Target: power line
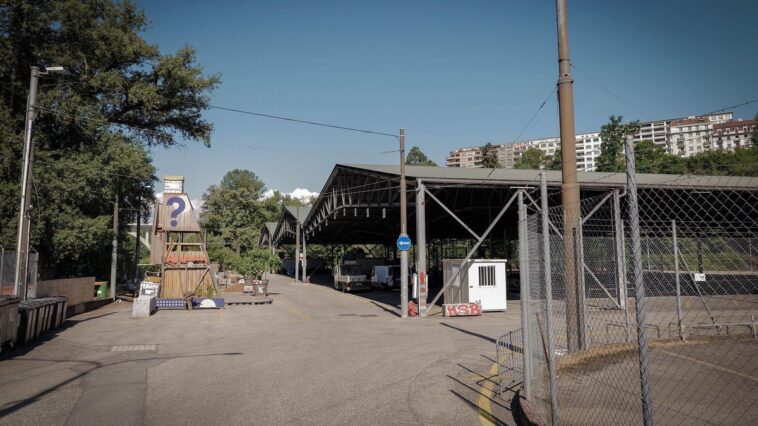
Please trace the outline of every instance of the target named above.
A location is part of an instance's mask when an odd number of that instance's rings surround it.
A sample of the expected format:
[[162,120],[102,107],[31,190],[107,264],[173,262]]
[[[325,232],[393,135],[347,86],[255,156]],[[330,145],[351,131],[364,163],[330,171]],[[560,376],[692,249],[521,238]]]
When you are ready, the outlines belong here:
[[629,108],[638,113],[642,117],[649,121],[652,119],[645,114],[633,106],[628,102],[622,98],[617,94],[601,84],[597,80],[593,79],[590,75],[578,68],[572,63],[571,66],[573,68],[583,75],[589,80],[603,90],[607,92]]
[[707,115],[725,111],[739,107],[748,105],[754,103],[758,102],[758,98],[756,99],[755,99],[738,104],[723,108],[704,114],[702,115]]
[[531,124],[533,121],[544,107],[549,99],[550,99],[555,92],[555,88],[551,87],[550,91],[538,108],[527,122],[523,127],[514,141],[518,142],[523,134]]
[[297,119],[289,117],[277,116],[269,114],[260,113],[232,108],[212,105],[208,105],[209,108],[244,114],[267,118],[318,126],[343,130],[384,136],[395,138],[399,138],[398,135],[370,130],[361,129],[325,123]]

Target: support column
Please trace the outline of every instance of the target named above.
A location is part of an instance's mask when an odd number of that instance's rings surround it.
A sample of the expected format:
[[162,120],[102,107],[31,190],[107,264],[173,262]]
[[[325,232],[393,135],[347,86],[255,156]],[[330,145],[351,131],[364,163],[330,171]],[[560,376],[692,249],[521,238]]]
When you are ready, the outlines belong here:
[[118,213],[119,205],[118,194],[116,193],[114,202],[113,219],[113,223],[112,256],[111,262],[110,283],[110,298],[115,300],[116,292],[117,270],[118,230],[119,221],[118,217],[119,211]]
[[621,309],[626,309],[627,303],[626,274],[625,256],[624,235],[624,230],[621,218],[620,199],[620,195],[618,190],[613,190],[613,197],[614,230],[615,248],[615,256],[617,295],[617,301]]
[[550,231],[548,209],[548,198],[545,172],[540,172],[542,227],[543,269],[546,300],[546,323],[547,345],[547,358],[549,375],[550,389],[551,417],[553,426],[557,426],[559,417],[559,408],[557,398],[558,391],[557,386],[557,372],[555,368],[555,350],[553,330],[552,283],[551,254]]
[[307,267],[307,247],[306,240],[307,238],[305,233],[302,233],[303,256],[302,265],[302,280],[304,283],[308,282]]
[[519,260],[520,282],[521,315],[522,327],[522,339],[524,382],[525,399],[531,400],[531,347],[530,342],[531,338],[529,310],[529,264],[528,253],[529,249],[528,242],[527,211],[524,202],[523,192],[519,190],[518,195],[519,239]]
[[[299,281],[299,270],[300,262],[299,264],[300,247],[301,229],[299,219],[296,219],[296,236],[295,234],[296,248],[294,258],[294,262],[295,262],[294,266],[295,272],[294,281],[297,282]],[[299,218],[299,206],[297,209],[297,215]]]
[[677,314],[677,321],[680,339],[684,341],[684,333],[682,319],[681,289],[680,286],[679,259],[678,241],[677,234],[676,221],[672,219],[672,228],[673,250],[674,262],[675,276],[676,292]]
[[428,283],[427,276],[427,262],[426,231],[425,204],[426,187],[424,183],[420,180],[417,181],[416,205],[416,230],[417,248],[416,252],[417,256],[416,264],[418,281],[418,293],[419,315],[425,315],[427,308],[427,288]]
[[585,279],[584,262],[583,239],[583,232],[582,221],[580,217],[574,236],[575,237],[574,246],[576,251],[575,256],[576,266],[575,264],[577,290],[576,299],[576,306],[578,337],[579,350],[584,350],[588,348],[586,320],[586,300]]

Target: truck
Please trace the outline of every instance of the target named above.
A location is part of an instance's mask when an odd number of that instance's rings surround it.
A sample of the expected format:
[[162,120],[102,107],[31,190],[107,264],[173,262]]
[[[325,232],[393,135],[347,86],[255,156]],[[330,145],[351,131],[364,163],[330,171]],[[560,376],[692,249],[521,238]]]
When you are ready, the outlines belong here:
[[384,259],[365,258],[361,259],[347,259],[343,260],[335,267],[334,274],[334,285],[335,289],[345,292],[356,290],[370,290],[371,286],[370,275],[374,266],[375,265],[383,263]]
[[[371,286],[384,290],[400,289],[400,275],[401,270],[399,265],[378,265],[373,267],[373,270],[371,278]],[[408,276],[410,281],[412,274],[409,268]]]

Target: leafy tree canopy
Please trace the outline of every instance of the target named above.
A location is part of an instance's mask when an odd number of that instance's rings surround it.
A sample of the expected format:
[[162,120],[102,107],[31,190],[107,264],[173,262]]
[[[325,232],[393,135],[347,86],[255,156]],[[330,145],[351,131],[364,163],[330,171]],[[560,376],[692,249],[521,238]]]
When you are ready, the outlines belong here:
[[210,186],[203,196],[203,207],[200,217],[201,225],[207,232],[220,236],[224,245],[230,247],[239,255],[247,250],[257,246],[259,233],[263,223],[269,219],[271,212],[262,207],[261,197],[266,186],[252,171],[246,170],[234,169],[225,174],[220,184]]
[[406,157],[406,165],[425,166],[438,166],[435,162],[431,160],[423,153],[419,147],[413,146]]
[[519,169],[541,169],[546,161],[546,155],[540,149],[536,148],[529,148],[523,152],[521,156],[514,165],[514,168]]
[[618,116],[610,115],[609,122],[601,127],[600,137],[602,141],[601,146],[601,152],[596,161],[596,170],[603,172],[621,172],[625,170],[623,153],[624,149],[624,140],[626,136],[635,134],[639,129],[639,122],[635,121],[627,123],[622,123],[622,116]]
[[502,168],[497,155],[497,148],[490,143],[487,143],[482,149],[482,167],[487,168]]
[[[121,226],[135,220],[136,207],[151,197],[155,171],[146,147],[158,145],[168,147],[180,143],[178,138],[210,144],[212,126],[200,115],[208,105],[208,95],[219,83],[219,76],[205,76],[195,61],[195,51],[188,45],[171,54],[163,54],[156,45],[147,43],[141,35],[149,23],[145,14],[129,1],[5,0],[0,3],[0,119],[0,200],[19,200],[23,129],[31,66],[63,66],[68,74],[50,74],[40,79],[33,139],[36,144],[32,217],[32,245],[39,251],[43,278],[90,274],[103,278],[108,277],[113,199],[118,196],[121,207]],[[7,247],[15,246],[18,209],[17,202],[0,203],[0,244]]]
[[562,159],[561,150],[559,149],[552,155],[548,155],[539,149],[537,148],[530,148],[523,152],[521,157],[514,163],[514,168],[519,169],[532,169],[561,170],[562,166]]

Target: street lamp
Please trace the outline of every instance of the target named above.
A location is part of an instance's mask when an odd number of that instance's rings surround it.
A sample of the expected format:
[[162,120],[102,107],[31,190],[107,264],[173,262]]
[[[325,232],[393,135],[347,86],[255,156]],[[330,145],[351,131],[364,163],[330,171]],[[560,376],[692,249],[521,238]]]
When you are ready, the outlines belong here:
[[26,300],[26,287],[28,270],[28,259],[30,235],[30,219],[29,215],[30,199],[30,177],[32,173],[33,154],[32,131],[33,123],[36,118],[36,100],[39,77],[53,73],[65,73],[65,69],[60,66],[48,67],[41,71],[39,67],[32,66],[25,122],[24,139],[24,163],[22,173],[20,207],[18,229],[18,236],[16,252],[16,264],[14,282],[14,295],[19,296],[19,292],[23,289],[22,300]]

